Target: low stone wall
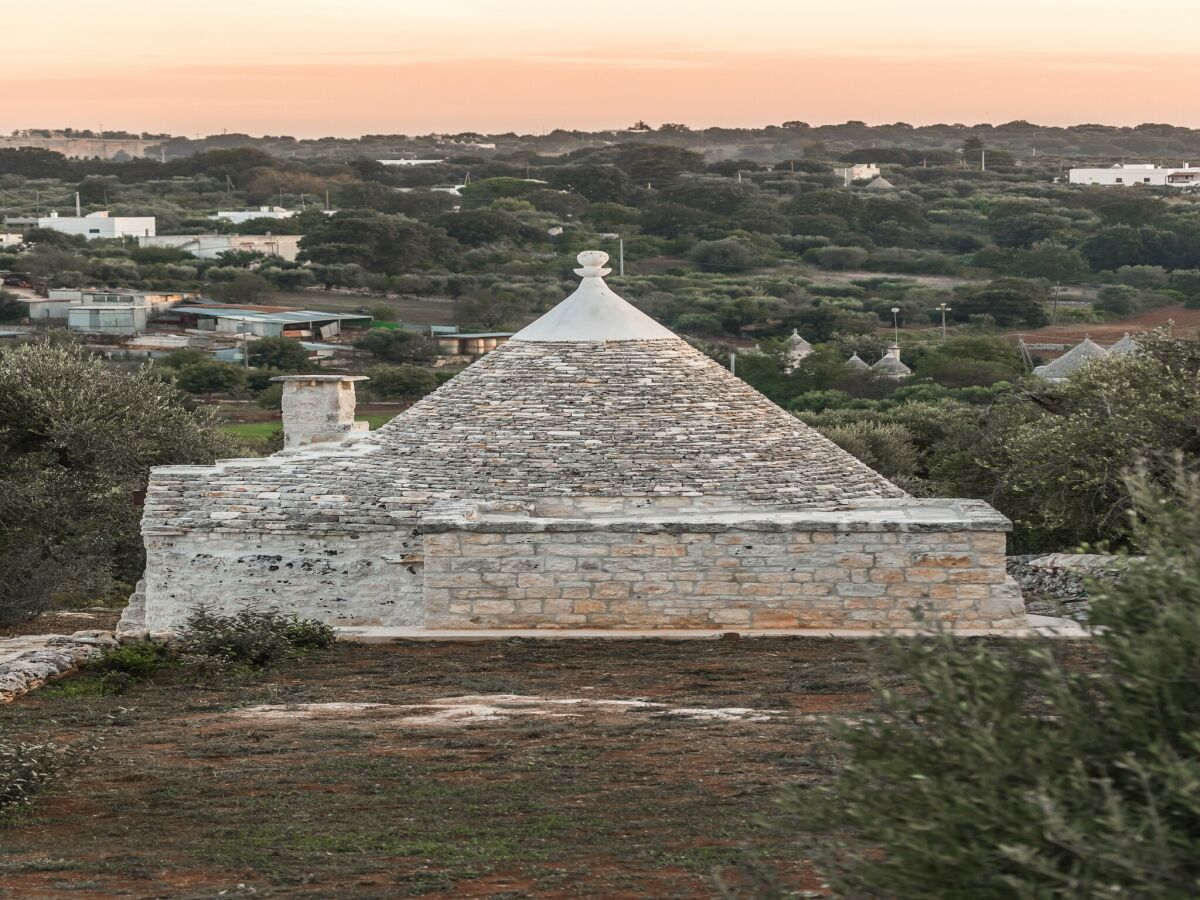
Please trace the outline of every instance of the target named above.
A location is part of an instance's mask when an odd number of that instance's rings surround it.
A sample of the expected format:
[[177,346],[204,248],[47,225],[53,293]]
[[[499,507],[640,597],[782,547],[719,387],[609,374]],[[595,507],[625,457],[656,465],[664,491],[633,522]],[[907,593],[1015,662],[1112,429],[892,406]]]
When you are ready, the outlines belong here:
[[116,647],[118,641],[110,631],[80,631],[70,635],[29,635],[0,640],[0,703],[6,703],[44,683],[47,679],[71,671],[87,660],[100,656],[106,648]]
[[549,518],[485,512],[423,518],[425,627],[433,629],[508,628],[872,628],[913,627],[918,609],[928,619],[971,628],[1013,629],[1026,627],[1020,592],[1005,571],[1005,542],[1010,523],[990,507],[975,501],[887,501],[863,501],[847,509],[807,512],[715,512]]

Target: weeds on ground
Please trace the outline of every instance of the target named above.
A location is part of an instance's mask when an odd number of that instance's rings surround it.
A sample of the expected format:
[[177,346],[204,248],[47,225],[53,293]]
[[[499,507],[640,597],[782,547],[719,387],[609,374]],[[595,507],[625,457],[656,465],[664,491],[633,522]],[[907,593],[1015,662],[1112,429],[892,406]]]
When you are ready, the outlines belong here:
[[45,787],[73,756],[73,751],[51,744],[8,741],[0,735],[0,825],[15,811],[27,805],[36,793]]
[[144,641],[126,643],[114,648],[107,649],[100,657],[83,663],[76,677],[56,682],[44,689],[48,696],[76,699],[99,697],[123,693],[136,683],[150,677],[162,667],[172,662],[170,651],[165,645]]
[[217,614],[206,608],[199,608],[189,616],[174,646],[183,660],[206,668],[237,666],[264,668],[283,660],[331,646],[336,638],[336,631],[330,626],[315,620],[285,615],[277,611],[242,610],[232,615]]

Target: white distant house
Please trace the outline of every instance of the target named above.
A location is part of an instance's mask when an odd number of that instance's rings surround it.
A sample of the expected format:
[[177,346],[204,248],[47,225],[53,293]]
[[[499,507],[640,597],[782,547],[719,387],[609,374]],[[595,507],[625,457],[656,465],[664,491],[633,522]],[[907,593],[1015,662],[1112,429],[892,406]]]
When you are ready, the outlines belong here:
[[0,232],[0,246],[17,246],[23,242],[23,237],[22,233],[16,233]]
[[284,219],[296,214],[296,212],[279,206],[262,206],[256,209],[234,210],[222,210],[208,217],[212,219],[223,219],[235,224],[240,224],[255,219]]
[[1072,168],[1069,172],[1069,182],[1073,184],[1114,186],[1140,185],[1184,187],[1200,186],[1200,168],[1185,162],[1179,167],[1166,167],[1148,163],[1125,163],[1103,168]]
[[236,251],[251,252],[271,256],[277,256],[289,261],[294,261],[298,254],[301,235],[245,235],[192,234],[154,236],[138,239],[139,246],[178,249],[202,259],[215,259],[223,252]]
[[437,164],[444,162],[444,159],[378,159],[377,162],[386,166],[400,166],[404,167],[423,166]]
[[133,305],[146,307],[151,314],[179,303],[189,296],[186,292],[158,291],[119,291],[92,289],[71,289],[60,288],[49,290],[46,297],[19,298],[27,304],[29,321],[48,320],[69,320],[69,310],[82,306],[108,306]]
[[878,164],[864,163],[841,168],[835,168],[833,171],[835,175],[843,179],[843,185],[849,186],[853,181],[879,178],[881,174]]
[[56,211],[47,216],[37,218],[37,226],[72,235],[82,235],[88,239],[155,236],[156,232],[156,217],[110,216],[107,211],[97,211],[84,216],[59,216]]

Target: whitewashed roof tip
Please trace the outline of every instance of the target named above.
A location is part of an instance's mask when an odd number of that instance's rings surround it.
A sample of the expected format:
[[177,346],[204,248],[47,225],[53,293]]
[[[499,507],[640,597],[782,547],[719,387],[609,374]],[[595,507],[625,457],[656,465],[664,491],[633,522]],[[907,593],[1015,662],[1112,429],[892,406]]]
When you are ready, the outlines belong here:
[[594,250],[581,252],[577,258],[581,266],[574,271],[581,276],[581,283],[571,295],[534,322],[514,335],[513,341],[552,342],[622,341],[627,340],[679,340],[674,333],[612,291],[604,281],[604,276],[612,271],[604,266],[608,259],[608,253]]

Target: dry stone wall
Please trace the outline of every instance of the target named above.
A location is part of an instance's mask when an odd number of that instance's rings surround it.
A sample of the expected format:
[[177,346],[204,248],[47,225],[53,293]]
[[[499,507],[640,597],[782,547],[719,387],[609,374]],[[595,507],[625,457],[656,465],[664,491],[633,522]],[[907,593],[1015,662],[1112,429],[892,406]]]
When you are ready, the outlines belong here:
[[158,631],[180,627],[192,610],[201,605],[226,614],[246,608],[273,609],[338,625],[414,626],[422,623],[419,540],[409,531],[301,536],[296,535],[200,532],[147,536],[147,572],[140,587],[144,612],[136,621],[130,616],[122,627]]
[[899,507],[764,517],[761,512],[602,519],[527,518],[500,516],[431,519],[423,523],[425,626],[432,629],[499,628],[874,628],[913,627],[917,609],[927,618],[971,628],[1014,629],[1026,627],[1020,592],[1004,570],[1007,521],[983,504],[914,504],[918,515]]

